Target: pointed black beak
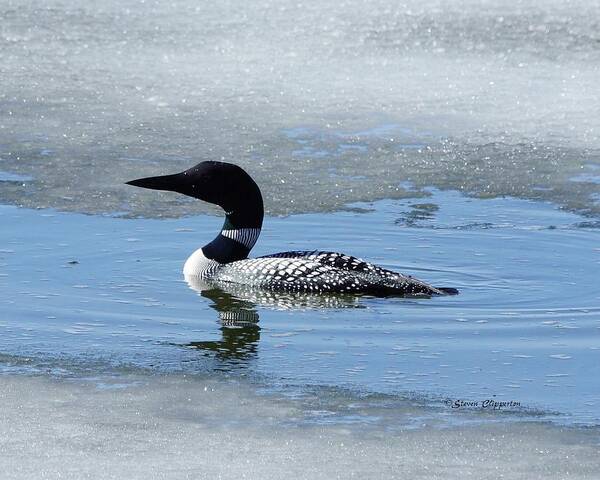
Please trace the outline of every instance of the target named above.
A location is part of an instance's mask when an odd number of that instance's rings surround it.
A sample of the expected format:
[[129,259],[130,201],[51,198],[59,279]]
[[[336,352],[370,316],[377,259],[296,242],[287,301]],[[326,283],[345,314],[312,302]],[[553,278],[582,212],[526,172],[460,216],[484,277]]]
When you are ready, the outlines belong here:
[[181,174],[170,175],[142,178],[126,182],[126,184],[138,187],[157,190],[162,190],[180,192],[182,184]]

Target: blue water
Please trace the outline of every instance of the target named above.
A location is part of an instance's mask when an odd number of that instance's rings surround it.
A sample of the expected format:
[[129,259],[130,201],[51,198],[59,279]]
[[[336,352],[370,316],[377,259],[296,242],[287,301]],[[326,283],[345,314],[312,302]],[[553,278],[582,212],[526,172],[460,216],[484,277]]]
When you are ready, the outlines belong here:
[[187,374],[242,378],[262,390],[297,395],[316,387],[341,388],[358,396],[383,393],[397,399],[414,398],[434,417],[459,419],[457,410],[481,411],[476,408],[451,409],[451,401],[512,401],[517,405],[492,418],[541,418],[568,425],[599,423],[600,284],[596,281],[600,257],[600,231],[584,218],[551,205],[509,198],[474,200],[455,192],[430,191],[431,197],[357,204],[342,212],[266,219],[265,228],[253,253],[258,255],[293,249],[330,249],[349,253],[441,286],[457,287],[461,295],[428,299],[333,298],[323,302],[298,299],[243,298],[243,308],[255,315],[256,321],[233,328],[221,323],[214,298],[203,297],[185,283],[180,269],[188,254],[215,235],[223,221],[218,217],[202,216],[172,220],[134,219],[0,207],[2,225],[0,257],[0,337],[1,367],[5,372],[81,376],[139,368],[148,373],[183,372]]

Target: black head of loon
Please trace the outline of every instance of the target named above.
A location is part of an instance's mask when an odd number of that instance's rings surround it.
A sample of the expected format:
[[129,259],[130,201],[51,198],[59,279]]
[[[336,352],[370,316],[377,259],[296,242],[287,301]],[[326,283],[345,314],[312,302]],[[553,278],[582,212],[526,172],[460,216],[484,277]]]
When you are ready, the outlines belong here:
[[127,182],[130,185],[151,189],[177,192],[192,197],[220,206],[226,213],[228,219],[224,228],[238,229],[247,228],[261,228],[264,215],[263,199],[259,188],[252,178],[240,167],[229,163],[213,161],[204,161],[189,169],[177,174],[143,178]]
[[239,166],[222,162],[204,161],[189,169],[177,174],[143,178],[127,182],[129,185],[158,190],[174,191],[220,206],[226,213],[225,221],[221,231],[214,240],[195,252],[184,265],[184,273],[202,274],[218,265],[245,259],[256,242],[261,230],[264,214],[263,199],[259,188],[252,178]]

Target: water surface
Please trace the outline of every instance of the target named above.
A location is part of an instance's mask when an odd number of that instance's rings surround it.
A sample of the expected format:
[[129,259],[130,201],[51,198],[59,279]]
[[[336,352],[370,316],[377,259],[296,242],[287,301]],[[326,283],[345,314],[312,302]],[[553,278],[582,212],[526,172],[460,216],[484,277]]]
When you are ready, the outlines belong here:
[[[133,366],[195,374],[221,372],[248,377],[275,390],[315,385],[416,398],[437,408],[447,399],[515,401],[523,408],[506,409],[546,416],[562,424],[598,423],[598,330],[600,326],[600,291],[596,278],[600,257],[599,231],[585,219],[547,205],[512,199],[470,200],[457,193],[433,191],[430,198],[362,204],[335,214],[311,214],[269,219],[255,251],[256,255],[291,249],[320,248],[347,252],[440,285],[460,288],[459,296],[426,299],[331,297],[304,300],[275,295],[231,296],[222,291],[198,293],[185,283],[180,270],[186,256],[220,229],[221,218],[205,216],[172,220],[124,219],[2,207],[3,223],[14,225],[3,232],[2,269],[3,311],[0,344],[7,365],[25,366],[22,356],[30,357],[36,369],[108,370],[110,366]],[[238,324],[224,313],[242,309],[245,315]],[[442,416],[453,410],[441,409]]]

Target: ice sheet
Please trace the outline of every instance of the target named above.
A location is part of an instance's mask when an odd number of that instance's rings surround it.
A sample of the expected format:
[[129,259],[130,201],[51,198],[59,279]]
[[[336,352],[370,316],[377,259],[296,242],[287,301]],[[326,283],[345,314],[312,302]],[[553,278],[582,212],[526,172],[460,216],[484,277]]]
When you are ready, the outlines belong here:
[[[597,429],[572,431],[541,424],[490,424],[447,428],[436,426],[394,431],[365,428],[363,424],[297,425],[306,408],[297,401],[260,396],[240,383],[226,383],[172,375],[156,377],[152,376],[99,377],[74,381],[58,381],[45,378],[0,376],[0,453],[0,465],[5,479],[75,479],[90,478],[167,479],[171,478],[276,479],[287,477],[302,479],[363,478],[389,479],[402,477],[432,479],[461,479],[471,475],[479,479],[593,479],[600,468]],[[338,407],[342,407],[349,399],[340,399]]]

